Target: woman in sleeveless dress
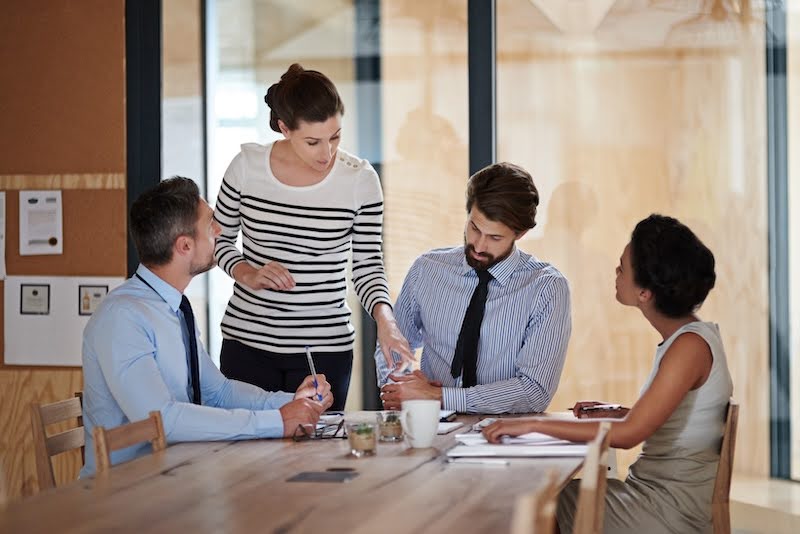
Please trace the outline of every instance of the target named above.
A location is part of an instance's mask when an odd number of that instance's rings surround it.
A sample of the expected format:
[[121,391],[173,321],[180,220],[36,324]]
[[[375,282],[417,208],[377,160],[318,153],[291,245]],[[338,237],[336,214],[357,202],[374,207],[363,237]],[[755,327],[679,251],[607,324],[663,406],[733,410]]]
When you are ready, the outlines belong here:
[[[711,531],[711,501],[727,407],[733,388],[718,327],[713,323],[701,321],[695,313],[715,283],[714,255],[689,229],[674,218],[652,215],[637,224],[616,268],[616,298],[622,305],[639,307],[644,317],[663,338],[657,347],[651,374],[642,389],[639,400],[629,409],[584,411],[585,407],[602,404],[596,401],[577,402],[573,409],[577,418],[621,417],[611,425],[610,442],[612,447],[629,449],[643,443],[642,453],[631,467],[625,481],[609,480],[605,502],[604,533],[688,533]],[[505,435],[514,436],[530,432],[539,432],[576,442],[589,442],[599,430],[597,421],[561,421],[531,418],[501,420],[485,428],[484,433],[489,442],[497,442]],[[575,479],[562,492],[558,501],[557,519],[560,532],[572,532],[579,482]]]

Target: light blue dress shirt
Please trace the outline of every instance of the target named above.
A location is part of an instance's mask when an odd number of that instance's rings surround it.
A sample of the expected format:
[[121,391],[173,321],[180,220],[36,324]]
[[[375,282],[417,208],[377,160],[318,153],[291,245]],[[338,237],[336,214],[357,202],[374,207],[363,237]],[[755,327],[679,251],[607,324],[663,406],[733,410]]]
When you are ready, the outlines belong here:
[[[429,379],[442,381],[442,408],[469,413],[513,413],[542,412],[547,408],[557,388],[564,363],[571,330],[569,286],[563,275],[552,266],[514,248],[510,256],[488,269],[493,277],[488,286],[488,295],[480,333],[477,369],[477,386],[462,388],[462,376],[452,378],[451,365],[458,337],[469,302],[478,283],[478,278],[473,268],[468,266],[462,246],[449,249],[437,249],[420,256],[409,270],[395,306],[395,313],[398,326],[414,351],[422,346],[421,369]],[[379,345],[375,354],[379,387],[386,383],[390,372]]]
[[[151,287],[135,276],[110,293],[94,313],[83,333],[83,371],[84,375],[83,418],[86,441],[86,462],[79,476],[84,477],[95,474],[95,459],[92,432],[95,425],[110,428],[146,418],[150,411],[161,411],[167,442],[227,440],[283,437],[283,422],[278,409],[293,399],[293,393],[267,392],[255,386],[225,378],[210,358],[196,331],[199,362],[202,405],[191,404],[188,357],[188,332],[179,309],[182,294],[141,264],[136,271]],[[111,453],[112,464],[129,460],[149,452],[149,444],[142,444]]]

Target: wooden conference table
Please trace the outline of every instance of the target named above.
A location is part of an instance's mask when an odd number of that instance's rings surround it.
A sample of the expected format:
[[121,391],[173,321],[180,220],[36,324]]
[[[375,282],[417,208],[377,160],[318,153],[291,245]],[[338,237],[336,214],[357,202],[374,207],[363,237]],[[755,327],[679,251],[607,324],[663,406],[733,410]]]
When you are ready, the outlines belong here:
[[[454,435],[468,427],[437,437],[432,449],[410,449],[405,443],[379,444],[376,457],[350,458],[347,439],[331,439],[306,441],[278,440],[184,443],[171,446],[164,451],[115,466],[106,478],[82,480],[11,504],[0,510],[0,533],[55,532],[174,532],[199,533],[314,532],[318,534],[345,532],[509,532],[515,498],[540,486],[552,469],[565,484],[581,466],[583,458],[513,459],[508,466],[447,463],[444,452],[455,444]],[[345,483],[287,482],[288,478],[305,471],[325,471],[332,468],[354,468],[359,476]],[[472,425],[479,416],[460,416],[457,420]]]

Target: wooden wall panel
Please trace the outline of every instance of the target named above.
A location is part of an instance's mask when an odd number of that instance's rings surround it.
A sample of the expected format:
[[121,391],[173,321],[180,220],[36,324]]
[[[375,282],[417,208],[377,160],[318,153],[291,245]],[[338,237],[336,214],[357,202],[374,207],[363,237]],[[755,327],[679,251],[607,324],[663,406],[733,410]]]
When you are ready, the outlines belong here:
[[[553,264],[568,276],[572,289],[573,331],[566,366],[551,409],[560,410],[583,398],[633,403],[650,370],[658,336],[637,311],[618,306],[614,297],[614,268],[636,222],[654,211],[676,216],[695,230],[716,253],[718,283],[699,315],[720,324],[735,385],[735,396],[742,405],[735,469],[740,472],[767,476],[769,408],[765,119],[763,24],[756,19],[726,21],[727,32],[716,34],[690,3],[666,0],[654,5],[643,0],[610,3],[608,13],[544,12],[531,0],[498,0],[498,159],[516,162],[532,172],[542,197],[537,227],[522,240],[519,247]],[[384,2],[382,36],[384,95],[384,169],[386,258],[390,287],[396,296],[410,264],[421,251],[462,242],[464,186],[467,178],[466,2],[452,1],[440,9],[410,1]],[[621,454],[622,472],[636,455],[636,451]],[[687,21],[701,21],[699,31]]]
[[[0,151],[0,190],[6,190],[6,260],[8,275],[80,275],[125,276],[126,268],[125,125],[124,0],[77,0],[69,2],[33,1],[5,3],[0,21],[0,69],[4,83],[0,84]],[[80,368],[4,366],[0,362],[0,467],[10,499],[31,495],[37,491],[28,408],[31,402],[47,403],[70,397],[83,386]],[[19,257],[18,234],[18,191],[22,189],[61,189],[64,206],[64,255]],[[59,484],[76,478],[81,460],[76,452],[55,457],[56,478]],[[2,311],[0,307],[0,343],[2,347]],[[0,300],[4,289],[0,282]]]

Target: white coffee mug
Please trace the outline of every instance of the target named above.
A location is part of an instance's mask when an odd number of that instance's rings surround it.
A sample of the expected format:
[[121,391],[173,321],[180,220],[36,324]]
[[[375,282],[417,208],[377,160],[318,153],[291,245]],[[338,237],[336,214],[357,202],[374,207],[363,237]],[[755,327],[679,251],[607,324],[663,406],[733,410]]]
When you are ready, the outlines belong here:
[[440,401],[436,400],[408,400],[402,402],[401,423],[405,434],[409,444],[412,448],[426,448],[432,446],[434,438],[437,433],[440,414]]

